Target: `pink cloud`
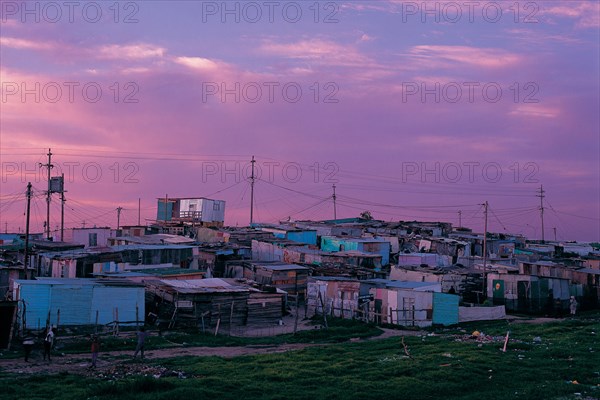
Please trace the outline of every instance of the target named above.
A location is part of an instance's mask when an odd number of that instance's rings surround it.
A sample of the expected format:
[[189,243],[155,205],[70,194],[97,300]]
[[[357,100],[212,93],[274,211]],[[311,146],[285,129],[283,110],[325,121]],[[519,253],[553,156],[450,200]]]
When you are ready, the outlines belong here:
[[56,49],[57,45],[53,43],[41,41],[36,41],[11,37],[0,37],[0,46],[3,46],[16,49],[39,50],[43,50],[47,51]]
[[260,48],[260,51],[266,54],[278,55],[287,58],[301,60],[318,64],[324,65],[348,67],[373,67],[377,66],[375,62],[352,47],[321,39],[307,39],[292,43],[276,43],[272,41],[265,42]]
[[100,46],[97,50],[98,54],[97,53],[98,58],[135,60],[151,58],[160,58],[164,56],[166,52],[166,49],[149,44],[142,43],[138,44],[121,45],[116,44]]
[[462,46],[419,45],[412,48],[409,53],[416,59],[421,61],[421,64],[432,67],[437,66],[441,63],[461,64],[484,68],[501,68],[514,66],[522,62],[522,57],[514,53],[502,49],[482,48]]
[[528,117],[545,118],[557,118],[560,114],[560,110],[554,107],[550,107],[537,104],[523,104],[515,106],[509,113],[509,115],[530,118]]
[[548,7],[541,10],[542,14],[545,14],[557,17],[568,18],[572,19],[576,21],[576,27],[581,28],[596,28],[600,27],[600,3],[593,1],[581,1],[579,2],[549,2],[545,3]]
[[182,56],[180,57],[176,57],[174,60],[175,63],[182,65],[194,70],[205,71],[215,71],[222,67],[228,66],[225,63],[211,60],[207,58],[197,57],[188,57]]

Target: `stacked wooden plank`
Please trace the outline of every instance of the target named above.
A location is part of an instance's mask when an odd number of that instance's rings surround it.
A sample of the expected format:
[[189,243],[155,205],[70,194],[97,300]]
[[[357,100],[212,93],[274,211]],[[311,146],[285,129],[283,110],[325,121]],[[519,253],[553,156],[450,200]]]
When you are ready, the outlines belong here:
[[283,294],[277,293],[251,292],[247,302],[247,325],[260,326],[276,324],[283,317]]

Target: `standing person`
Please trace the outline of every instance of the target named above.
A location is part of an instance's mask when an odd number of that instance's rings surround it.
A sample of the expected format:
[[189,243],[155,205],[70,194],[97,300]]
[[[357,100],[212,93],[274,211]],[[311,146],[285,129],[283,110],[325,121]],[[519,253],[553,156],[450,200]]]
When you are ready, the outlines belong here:
[[96,368],[96,366],[98,355],[100,348],[100,343],[99,339],[97,335],[93,334],[92,336],[91,351],[92,355],[92,359],[91,368]]
[[574,296],[571,296],[570,299],[570,313],[573,318],[576,314],[578,303]]
[[43,359],[46,360],[46,356],[48,357],[48,361],[51,362],[51,351],[54,340],[54,333],[52,327],[53,326],[49,326],[44,341],[44,352]]
[[25,354],[24,356],[25,362],[29,362],[28,359],[30,355],[33,348],[35,342],[35,338],[34,337],[28,329],[23,339],[23,345]]
[[145,358],[144,357],[144,350],[145,342],[147,337],[147,333],[145,332],[145,328],[146,327],[142,326],[137,333],[137,344],[133,358],[135,358],[137,355],[139,351],[141,355],[141,359]]

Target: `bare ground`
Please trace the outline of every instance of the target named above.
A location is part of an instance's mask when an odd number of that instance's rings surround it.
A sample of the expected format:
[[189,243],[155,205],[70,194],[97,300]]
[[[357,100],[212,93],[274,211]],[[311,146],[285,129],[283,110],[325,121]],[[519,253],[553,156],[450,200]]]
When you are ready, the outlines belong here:
[[[40,352],[33,353],[28,363],[21,359],[0,360],[0,371],[5,373],[30,374],[47,374],[64,373],[79,374],[89,376],[109,376],[115,374],[115,370],[123,369],[135,374],[154,374],[158,371],[150,366],[157,363],[158,359],[189,356],[202,357],[214,356],[228,358],[250,355],[281,353],[300,350],[310,347],[327,346],[332,344],[296,343],[292,344],[234,346],[230,347],[178,347],[154,350],[150,349],[145,352],[145,360],[137,359],[133,360],[133,351],[122,351],[100,352],[96,369],[90,369],[91,361],[91,353],[69,354],[55,354],[52,358],[52,362],[44,361]],[[366,339],[350,339],[350,342],[357,342],[363,340],[380,340],[392,337],[424,335],[423,331],[407,331],[382,328],[383,334]]]

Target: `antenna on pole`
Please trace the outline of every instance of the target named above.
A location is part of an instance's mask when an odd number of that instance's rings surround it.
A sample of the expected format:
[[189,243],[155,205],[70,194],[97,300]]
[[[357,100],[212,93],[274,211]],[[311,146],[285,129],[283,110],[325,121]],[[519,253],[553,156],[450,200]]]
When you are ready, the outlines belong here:
[[116,210],[117,212],[117,230],[120,229],[120,218],[121,212],[123,209],[123,208],[119,206]]
[[535,196],[540,198],[540,209],[541,223],[541,227],[542,243],[546,242],[545,241],[544,230],[544,207],[543,200],[545,196],[545,192],[543,189],[543,185],[540,185],[539,194]]
[[332,185],[333,193],[332,197],[333,201],[333,206],[334,216],[334,220],[337,220],[336,199],[336,185],[334,184]]
[[485,215],[484,223],[484,227],[483,250],[483,288],[482,297],[486,296],[487,282],[487,271],[486,267],[487,261],[487,240],[488,218],[488,201],[485,201],[484,206],[484,217]]
[[252,157],[251,164],[251,175],[250,180],[251,188],[250,209],[250,225],[254,224],[253,223],[253,217],[254,197],[254,191],[255,177],[254,173],[255,173],[254,167],[255,163],[255,159],[253,155]]
[[54,166],[51,162],[51,157],[52,155],[50,147],[47,154],[48,158],[48,163],[46,164],[39,163],[39,167],[47,167],[47,180],[48,184],[46,201],[47,203],[47,208],[46,229],[46,236],[48,240],[51,240],[50,233],[50,212],[51,192],[52,194],[51,187],[51,170]]

